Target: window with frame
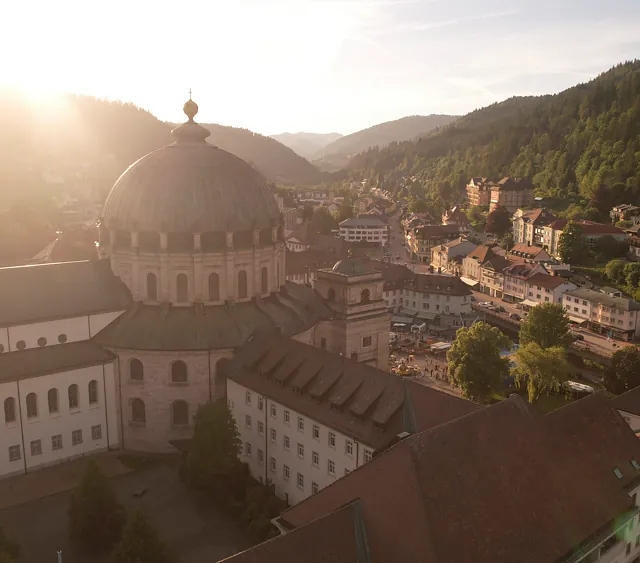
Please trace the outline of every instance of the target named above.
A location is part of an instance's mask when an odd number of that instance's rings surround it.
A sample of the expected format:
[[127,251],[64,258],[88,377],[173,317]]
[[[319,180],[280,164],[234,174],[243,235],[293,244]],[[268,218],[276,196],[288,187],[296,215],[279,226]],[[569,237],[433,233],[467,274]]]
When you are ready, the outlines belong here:
[[312,454],[312,465],[318,467],[319,465],[319,456],[318,452],[313,451]]
[[289,450],[290,448],[290,438],[286,435],[284,435],[283,440],[283,446],[285,450]]
[[98,403],[98,384],[97,380],[91,380],[88,385],[89,404],[93,405]]
[[50,414],[58,413],[59,409],[58,390],[55,388],[53,388],[48,391],[48,408]]
[[262,449],[258,449],[257,451],[258,455],[258,460],[259,464],[263,464],[264,462],[264,453]]
[[102,439],[102,429],[101,425],[93,425],[91,428],[92,440],[98,440]]
[[258,431],[259,435],[264,436],[264,423],[260,421],[258,423]]
[[171,379],[172,383],[187,383],[188,380],[187,367],[186,363],[180,360],[177,360],[171,364]]
[[83,442],[82,435],[82,431],[83,430],[80,429],[72,431],[72,445],[78,445],[82,443]]
[[364,449],[363,452],[363,456],[364,462],[368,462],[371,461],[373,452],[372,451],[368,449]]
[[290,424],[290,411],[285,409],[284,412],[284,420],[285,424]]
[[30,442],[31,457],[32,456],[42,455],[42,444],[40,439],[36,440],[34,440]]
[[20,445],[12,445],[14,446],[9,446],[8,450],[9,456],[9,461],[12,462],[17,461],[21,459],[21,450]]
[[263,397],[258,396],[258,409],[261,411],[263,411],[264,407],[264,401]]
[[301,489],[304,489],[304,477],[301,473],[297,473],[297,487]]
[[7,397],[4,402],[4,409],[5,423],[9,424],[16,422],[16,407],[15,409],[16,402],[13,397]]
[[26,395],[27,418],[33,418],[38,416],[37,395],[34,393],[30,393]]
[[52,450],[58,450],[63,448],[62,435],[60,434],[56,434],[58,435],[51,435]]
[[250,415],[246,415],[245,420],[245,426],[250,429],[252,428],[252,420]]
[[304,418],[300,416],[299,415],[297,420],[298,426],[298,430],[303,432],[304,430]]
[[272,456],[270,459],[270,470],[273,472],[277,471],[276,470],[276,461],[275,457]]
[[277,438],[277,432],[276,430],[272,428],[270,432],[271,436],[271,440],[272,442],[276,442]]
[[298,443],[297,446],[297,453],[299,458],[304,458],[304,445],[300,443]]
[[277,414],[277,409],[275,405],[273,403],[270,408],[271,416],[272,418],[276,418]]
[[142,362],[136,358],[130,360],[129,367],[129,376],[131,380],[143,381],[144,377],[144,368]]
[[311,491],[312,489],[312,494],[316,494],[319,490],[319,487],[317,483],[316,482],[312,482]]
[[328,443],[329,447],[335,448],[336,446],[336,437],[335,433],[331,432],[329,432],[328,435]]
[[353,455],[353,442],[349,440],[345,440],[345,454],[351,456]]
[[247,457],[252,457],[252,444],[248,442],[245,442],[245,453]]
[[333,460],[328,460],[328,473],[335,476],[335,472],[336,468],[335,463]]
[[283,467],[283,477],[285,480],[289,480],[290,478],[290,469],[288,465],[284,464]]
[[362,347],[368,347],[372,345],[372,337],[370,336],[366,336],[362,338]]
[[251,391],[246,391],[245,396],[245,400],[246,404],[251,405],[252,403],[252,395]]
[[314,424],[312,430],[312,434],[314,439],[319,440],[320,436],[320,428],[318,425]]
[[146,408],[145,404],[142,400],[138,398],[134,398],[131,402],[131,419],[132,423],[137,424],[146,424]]
[[77,384],[73,384],[68,387],[68,399],[69,409],[74,409],[79,408],[79,389]]

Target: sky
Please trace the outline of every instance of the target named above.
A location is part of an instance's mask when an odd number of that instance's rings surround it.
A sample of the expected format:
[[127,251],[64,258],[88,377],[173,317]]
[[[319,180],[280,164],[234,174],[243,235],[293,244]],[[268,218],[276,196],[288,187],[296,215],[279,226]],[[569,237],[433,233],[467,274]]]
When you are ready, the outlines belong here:
[[106,3],[89,0],[22,0],[0,2],[0,20],[4,23],[0,39],[0,84],[16,85],[40,100],[54,92],[68,92],[131,102],[168,121],[184,121],[181,109],[190,88],[201,111],[195,120],[244,127],[263,134],[300,131],[349,133],[379,123],[409,115],[434,113],[460,115],[515,95],[534,95],[557,92],[590,79],[619,62],[640,57],[640,0],[182,0],[110,0]]

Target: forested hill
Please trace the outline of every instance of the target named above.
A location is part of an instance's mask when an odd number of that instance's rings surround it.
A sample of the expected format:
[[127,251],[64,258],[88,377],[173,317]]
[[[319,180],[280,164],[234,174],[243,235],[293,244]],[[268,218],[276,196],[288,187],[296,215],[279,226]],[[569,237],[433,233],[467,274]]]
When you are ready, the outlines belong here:
[[545,195],[566,203],[577,202],[586,207],[603,185],[617,192],[616,199],[632,199],[637,204],[640,200],[640,60],[615,66],[588,83],[576,86],[556,95],[537,97],[515,98],[473,112],[435,133],[412,142],[396,143],[382,149],[372,149],[353,158],[349,165],[351,175],[357,178],[378,176],[386,179],[389,188],[397,187],[403,177],[414,176],[416,181],[412,190],[432,198],[452,201],[461,196],[463,187],[471,176],[499,177],[509,175],[530,177],[539,189],[539,195]]
[[[50,105],[44,101],[25,100],[21,94],[10,90],[0,90],[0,182],[5,198],[12,187],[19,191],[30,184],[38,184],[44,171],[51,171],[57,176],[81,175],[100,190],[105,192],[125,169],[144,154],[173,142],[170,132],[174,125],[159,120],[150,113],[131,104],[112,102],[81,96],[61,96]],[[324,177],[312,164],[275,140],[244,129],[207,125],[212,132],[209,142],[234,154],[253,165],[271,181],[287,184],[316,184]]]
[[438,115],[430,115],[426,116],[414,115],[376,125],[340,138],[322,148],[315,156],[318,165],[328,170],[336,170],[346,167],[351,157],[374,146],[383,147],[393,142],[412,140],[437,128],[448,124],[455,120],[458,116]]

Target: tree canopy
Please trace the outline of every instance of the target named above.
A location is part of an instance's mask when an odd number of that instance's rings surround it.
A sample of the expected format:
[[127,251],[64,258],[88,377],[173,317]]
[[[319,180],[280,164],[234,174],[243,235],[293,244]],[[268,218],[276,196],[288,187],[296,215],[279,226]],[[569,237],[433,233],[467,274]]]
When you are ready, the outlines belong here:
[[500,238],[510,231],[512,226],[511,221],[511,215],[505,207],[499,206],[488,214],[485,226],[485,232],[493,234]]
[[321,206],[316,208],[313,214],[312,220],[312,224],[320,234],[331,234],[331,231],[338,228],[338,224],[327,208]]
[[532,341],[520,346],[513,357],[516,366],[513,371],[517,382],[519,386],[526,386],[530,403],[534,403],[542,394],[552,390],[558,391],[564,381],[569,380],[570,368],[567,358],[566,349],[560,346],[554,346],[547,348],[541,348],[537,343]]
[[583,236],[583,231],[579,224],[572,221],[570,221],[564,228],[560,236],[558,246],[558,252],[562,261],[569,264],[580,264],[585,262],[588,258],[589,254],[589,250]]
[[117,500],[110,482],[93,460],[89,460],[78,486],[72,494],[68,511],[69,521],[69,531],[72,541],[85,550],[93,552],[104,552],[110,549],[120,538],[125,519],[125,514],[124,510]]
[[124,528],[121,539],[115,547],[111,555],[111,563],[169,563],[173,560],[166,545],[160,539],[156,530],[151,525],[141,511],[135,511]]
[[457,331],[456,338],[447,354],[450,381],[455,386],[461,389],[464,397],[479,402],[485,402],[490,398],[492,393],[499,389],[502,383],[509,373],[509,360],[500,356],[501,350],[511,348],[512,343],[500,330],[483,322],[476,322],[470,327],[463,327]]
[[560,304],[550,303],[544,303],[532,308],[520,326],[519,339],[521,345],[534,342],[542,348],[550,348],[556,346],[567,347],[572,340],[569,331],[569,322],[565,312]]
[[609,365],[604,372],[603,381],[605,389],[614,394],[621,394],[640,385],[640,347],[633,345],[623,347],[615,352],[612,357]]

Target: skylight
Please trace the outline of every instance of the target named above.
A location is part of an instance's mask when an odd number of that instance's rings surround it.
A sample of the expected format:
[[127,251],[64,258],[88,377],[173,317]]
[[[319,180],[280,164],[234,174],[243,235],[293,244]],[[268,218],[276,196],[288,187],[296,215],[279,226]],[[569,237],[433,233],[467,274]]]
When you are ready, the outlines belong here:
[[620,469],[616,467],[616,468],[613,469],[614,474],[615,474],[618,479],[622,479],[623,477],[623,475]]

